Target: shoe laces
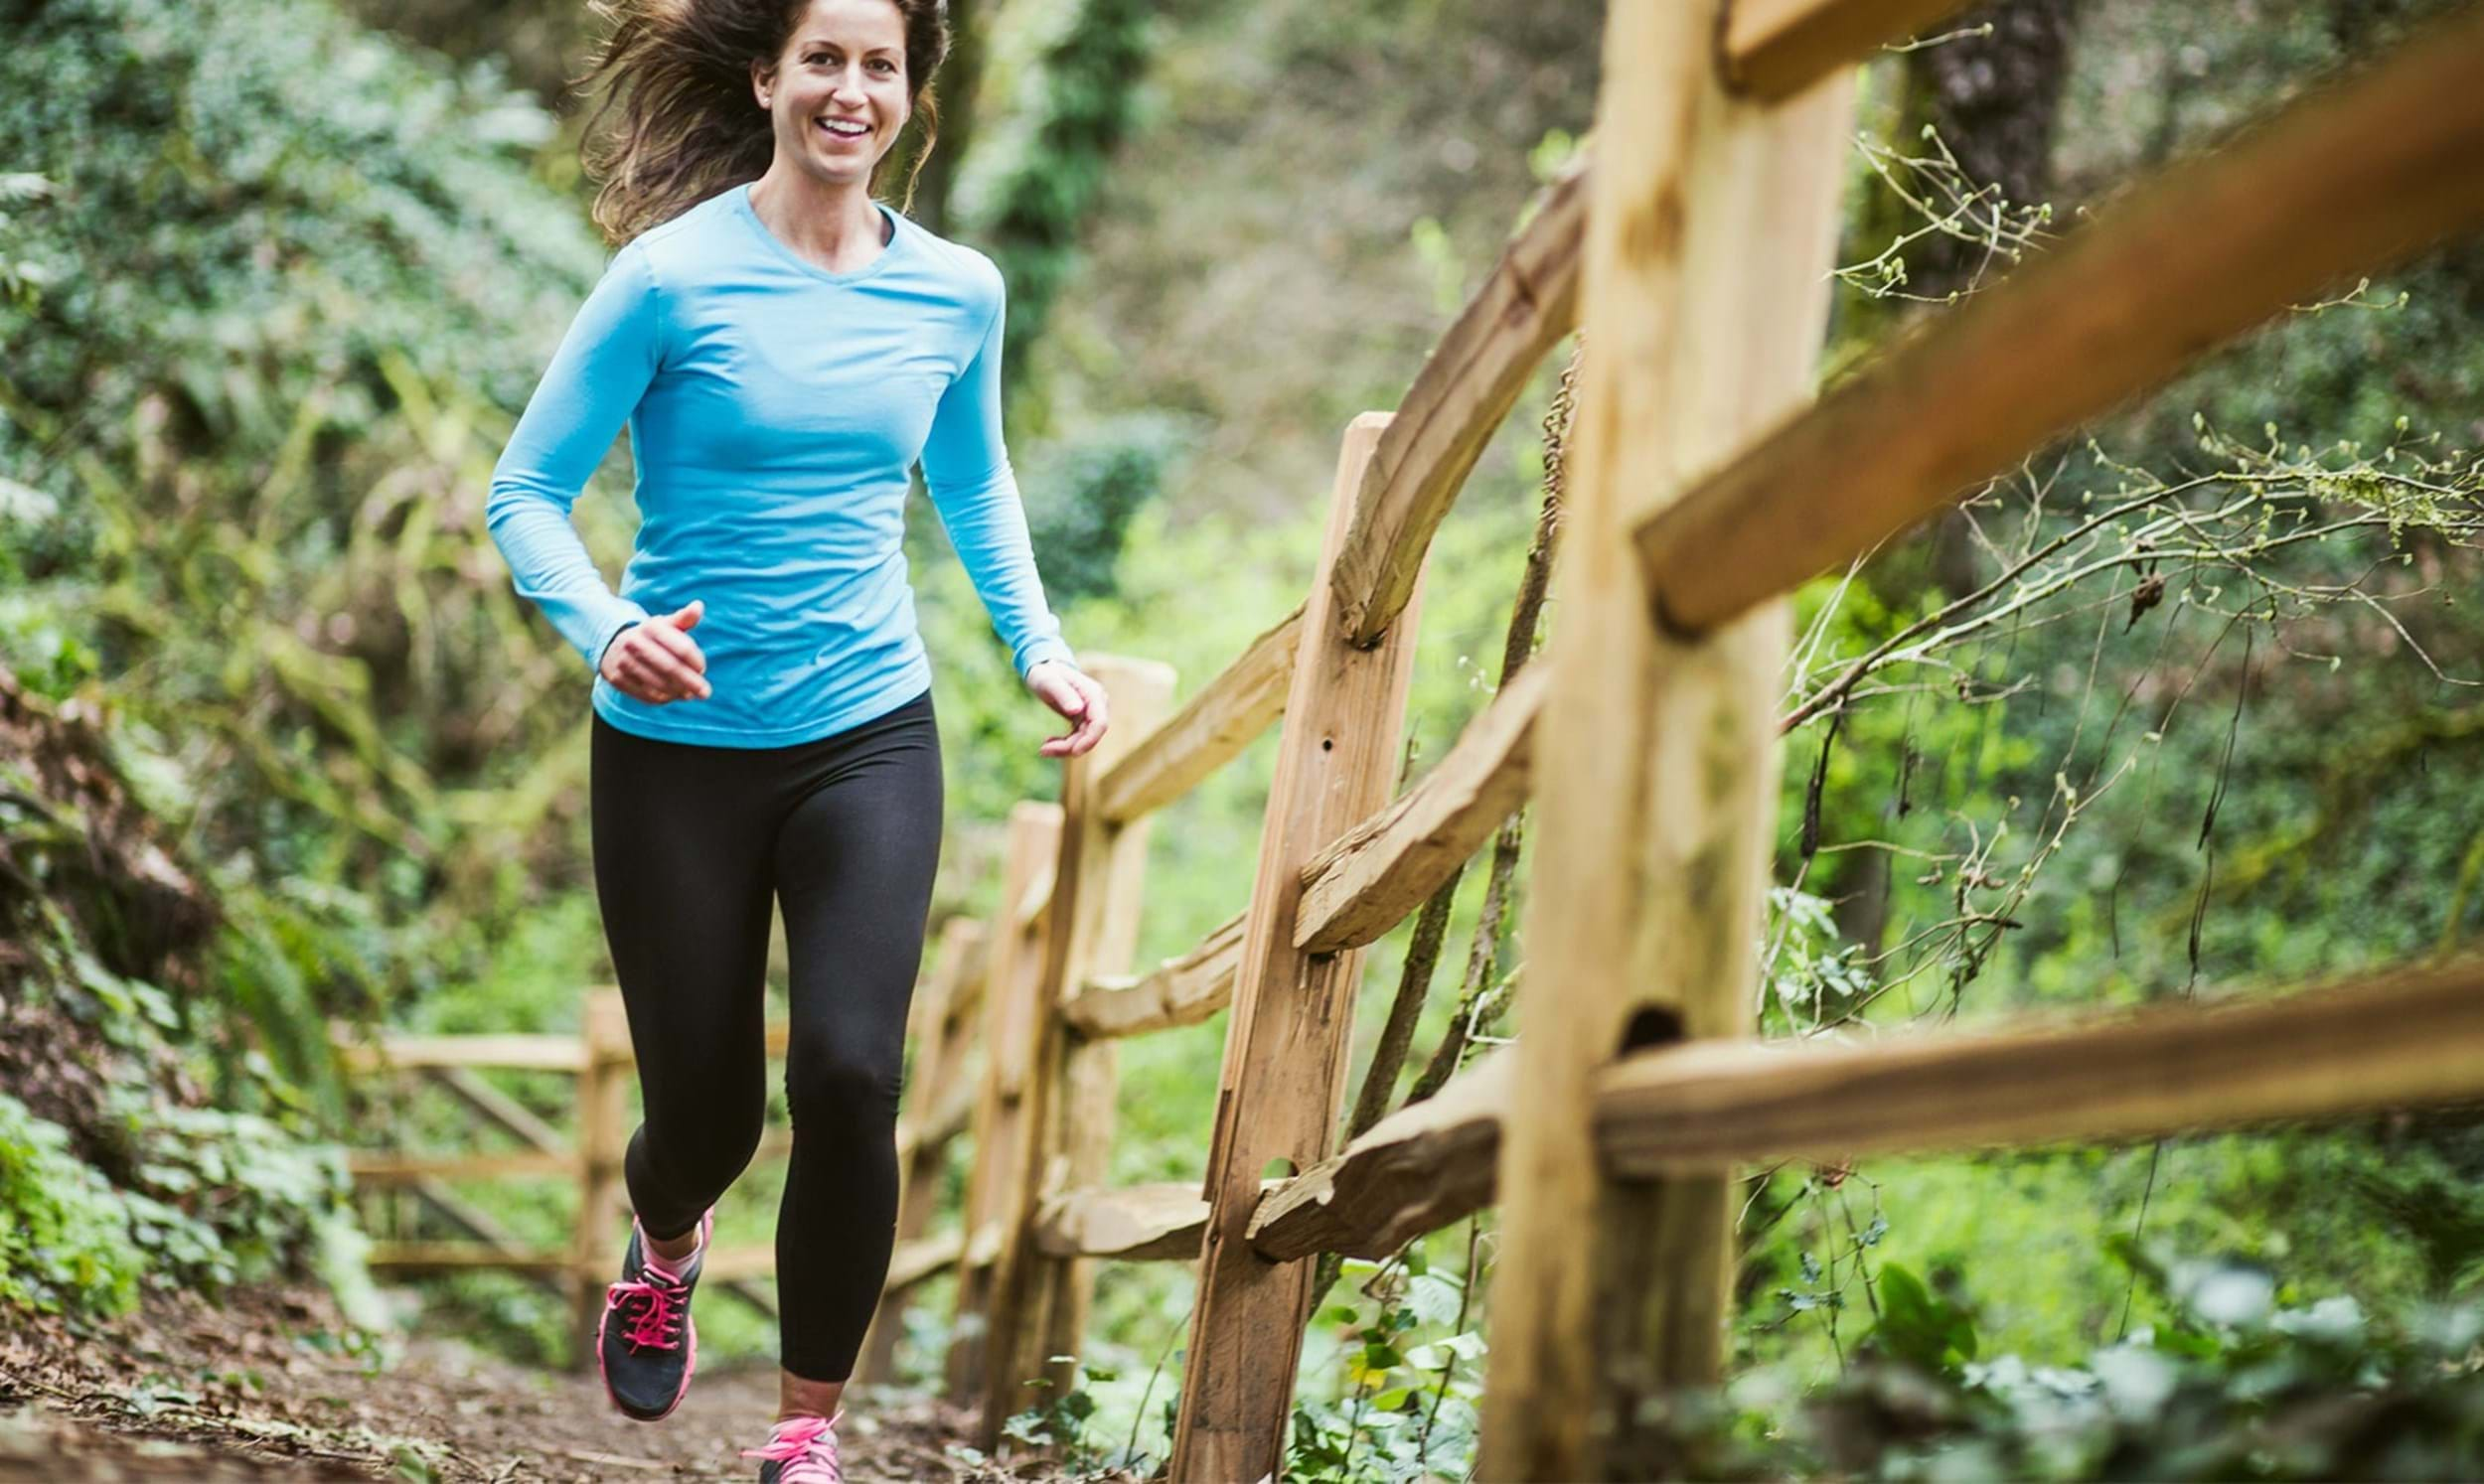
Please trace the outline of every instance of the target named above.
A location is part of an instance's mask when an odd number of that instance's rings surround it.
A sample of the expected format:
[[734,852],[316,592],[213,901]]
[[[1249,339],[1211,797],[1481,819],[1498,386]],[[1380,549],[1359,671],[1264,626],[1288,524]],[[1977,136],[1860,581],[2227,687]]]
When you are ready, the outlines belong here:
[[641,1279],[616,1281],[607,1287],[607,1302],[631,1317],[624,1335],[634,1349],[672,1350],[681,1344],[681,1328],[690,1295],[690,1283],[680,1278],[667,1279],[658,1268],[644,1267]]
[[778,1474],[778,1484],[844,1484],[834,1425],[843,1416],[842,1410],[834,1416],[801,1415],[776,1422],[770,1442],[760,1449],[742,1450],[741,1457],[781,1462],[786,1466]]

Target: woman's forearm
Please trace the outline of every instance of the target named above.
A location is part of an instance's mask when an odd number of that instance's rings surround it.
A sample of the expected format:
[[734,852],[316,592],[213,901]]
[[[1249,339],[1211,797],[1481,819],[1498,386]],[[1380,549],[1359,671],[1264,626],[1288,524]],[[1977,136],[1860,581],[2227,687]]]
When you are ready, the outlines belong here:
[[565,640],[593,667],[614,636],[648,614],[607,585],[570,521],[570,509],[649,384],[661,357],[660,305],[650,266],[634,244],[618,253],[575,316],[496,465],[486,509],[486,526],[510,567],[517,593],[538,605]]

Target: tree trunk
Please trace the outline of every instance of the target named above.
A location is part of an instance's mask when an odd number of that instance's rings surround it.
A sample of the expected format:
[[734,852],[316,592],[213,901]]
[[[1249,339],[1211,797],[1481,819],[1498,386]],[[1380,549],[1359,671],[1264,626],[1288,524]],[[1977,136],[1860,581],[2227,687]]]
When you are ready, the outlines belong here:
[[[1948,31],[1991,27],[1989,36],[1965,36],[1909,54],[1907,59],[1908,140],[1929,124],[1951,150],[1971,187],[1996,187],[2007,205],[2026,205],[2048,200],[2054,181],[2052,151],[2069,71],[2070,43],[2081,0],[1990,0],[1954,17]],[[1934,233],[1915,244],[1908,254],[1909,291],[1932,299],[1968,289],[2004,266],[1985,262],[1986,248],[1953,236]],[[1950,511],[1935,522],[1930,578],[1952,596],[1972,590],[1982,579],[1965,516]]]
[[958,167],[973,141],[991,15],[999,6],[992,0],[948,0],[953,44],[935,84],[939,105],[939,133],[936,148],[921,168],[910,215],[933,231],[946,233],[951,223],[951,200]]
[[[2080,0],[1990,0],[1956,16],[1946,29],[1962,31],[1990,25],[1989,36],[1964,36],[1908,54],[1906,71],[1912,123],[1936,127],[1973,186],[1997,186],[2005,202],[2015,205],[2045,201],[2053,183],[2052,151],[2069,70],[2070,44]],[[1983,264],[1983,248],[1950,236],[1933,235],[1918,243],[1908,259],[1911,291],[1936,298],[1972,283]]]

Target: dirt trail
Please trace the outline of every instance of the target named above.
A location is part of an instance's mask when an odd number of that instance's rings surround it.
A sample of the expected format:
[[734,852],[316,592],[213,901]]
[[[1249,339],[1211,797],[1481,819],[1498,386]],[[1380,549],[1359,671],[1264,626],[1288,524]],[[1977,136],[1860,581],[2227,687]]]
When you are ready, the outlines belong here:
[[[307,1297],[264,1295],[217,1308],[194,1300],[153,1302],[138,1316],[80,1334],[65,1323],[0,1316],[0,1481],[150,1479],[395,1479],[456,1484],[756,1478],[757,1463],[737,1454],[764,1439],[775,1401],[775,1371],[765,1366],[702,1369],[681,1410],[660,1424],[634,1423],[611,1411],[596,1378],[527,1370],[443,1341],[418,1341],[388,1367],[335,1347],[322,1305]],[[1065,1477],[1037,1463],[1001,1468],[958,1446],[971,1418],[933,1397],[875,1390],[855,1392],[839,1432],[851,1481],[956,1481],[977,1484]]]

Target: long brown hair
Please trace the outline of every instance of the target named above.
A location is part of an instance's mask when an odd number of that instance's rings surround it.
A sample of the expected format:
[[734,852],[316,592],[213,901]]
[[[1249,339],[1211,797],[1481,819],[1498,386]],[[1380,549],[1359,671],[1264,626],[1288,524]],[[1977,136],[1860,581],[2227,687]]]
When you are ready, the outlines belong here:
[[[757,107],[749,89],[751,64],[774,65],[811,0],[591,0],[592,10],[610,20],[613,27],[574,85],[583,90],[602,84],[603,92],[588,122],[582,157],[588,177],[600,183],[592,218],[614,244],[628,239],[732,186],[760,178],[770,163],[775,145],[769,115]],[[890,0],[903,18],[907,87],[924,135],[913,153],[899,210],[910,209],[916,181],[937,140],[938,108],[930,83],[950,45],[946,0]],[[599,129],[607,111],[620,115],[609,132]]]

